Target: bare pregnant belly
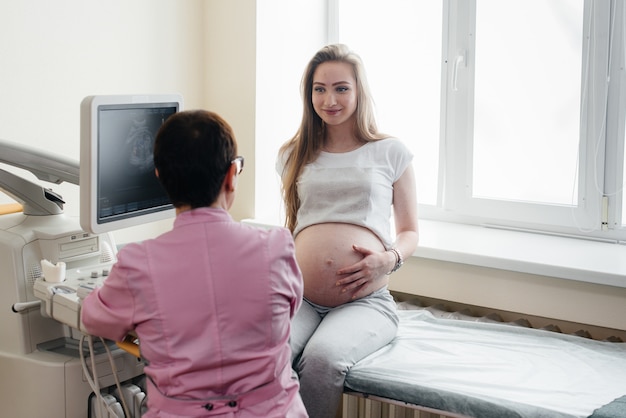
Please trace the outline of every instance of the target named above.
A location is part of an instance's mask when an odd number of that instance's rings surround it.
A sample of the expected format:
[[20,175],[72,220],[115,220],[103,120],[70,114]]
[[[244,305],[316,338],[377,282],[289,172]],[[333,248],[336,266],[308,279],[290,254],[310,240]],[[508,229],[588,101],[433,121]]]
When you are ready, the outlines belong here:
[[[296,250],[296,257],[302,272],[304,281],[304,296],[313,303],[330,307],[338,306],[352,300],[352,292],[341,293],[342,287],[336,285],[337,280],[344,277],[336,274],[338,269],[349,266],[359,261],[363,258],[361,254],[353,250],[352,245],[356,245],[373,250],[384,251],[384,246],[377,236],[368,229],[354,225],[341,223],[327,223],[313,225],[302,230],[295,238]],[[388,283],[387,277],[380,281],[379,289]],[[374,291],[378,289],[370,289]]]

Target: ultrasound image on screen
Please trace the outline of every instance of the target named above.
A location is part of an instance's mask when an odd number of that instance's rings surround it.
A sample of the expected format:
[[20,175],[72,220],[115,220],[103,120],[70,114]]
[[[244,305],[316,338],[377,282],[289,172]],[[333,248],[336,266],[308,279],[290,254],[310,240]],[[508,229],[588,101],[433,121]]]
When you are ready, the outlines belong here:
[[153,147],[156,133],[165,120],[177,111],[176,105],[172,104],[145,107],[129,105],[100,106],[98,113],[98,202],[98,223],[105,223],[134,216],[168,209],[172,206],[163,188],[155,175],[153,159]]

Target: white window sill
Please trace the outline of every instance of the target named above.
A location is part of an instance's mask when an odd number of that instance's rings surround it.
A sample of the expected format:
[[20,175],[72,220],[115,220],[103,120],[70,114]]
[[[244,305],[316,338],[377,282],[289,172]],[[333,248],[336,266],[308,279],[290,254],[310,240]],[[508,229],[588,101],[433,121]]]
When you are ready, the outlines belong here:
[[491,228],[485,227],[426,220],[420,220],[420,242],[414,256],[431,259],[520,272],[585,282],[626,288],[626,245],[573,238]]
[[[527,232],[498,229],[479,226],[421,219],[419,224],[420,230],[420,239],[418,247],[413,256],[430,259],[532,274],[544,276],[626,288],[626,245],[580,239],[572,237],[556,236]],[[276,226],[263,221],[248,219],[243,222],[259,226]]]

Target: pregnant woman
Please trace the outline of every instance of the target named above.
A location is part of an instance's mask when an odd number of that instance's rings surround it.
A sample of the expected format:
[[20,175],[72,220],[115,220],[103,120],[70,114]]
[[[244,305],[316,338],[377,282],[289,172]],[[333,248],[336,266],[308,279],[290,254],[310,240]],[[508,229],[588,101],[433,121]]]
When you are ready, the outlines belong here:
[[[387,288],[390,274],[402,265],[403,259],[414,252],[418,241],[417,203],[411,153],[401,141],[378,132],[373,113],[373,106],[361,58],[343,44],[324,46],[309,62],[302,80],[303,114],[301,125],[295,136],[280,148],[276,166],[282,180],[282,190],[286,213],[286,225],[295,236],[296,256],[304,278],[304,301],[292,323],[291,344],[294,370],[299,374],[302,398],[311,418],[333,418],[340,403],[346,373],[356,362],[390,342],[396,334],[398,321],[393,300]],[[391,231],[392,210],[395,231]]]

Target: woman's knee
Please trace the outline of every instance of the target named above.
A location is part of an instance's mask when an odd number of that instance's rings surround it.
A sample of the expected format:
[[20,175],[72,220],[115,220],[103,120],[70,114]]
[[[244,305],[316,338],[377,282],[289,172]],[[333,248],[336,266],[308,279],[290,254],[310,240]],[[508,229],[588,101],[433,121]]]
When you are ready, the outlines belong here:
[[334,373],[345,374],[350,366],[350,361],[346,355],[346,351],[327,341],[322,344],[318,344],[310,342],[304,349],[300,358],[297,363],[299,371],[312,370],[324,374]]

